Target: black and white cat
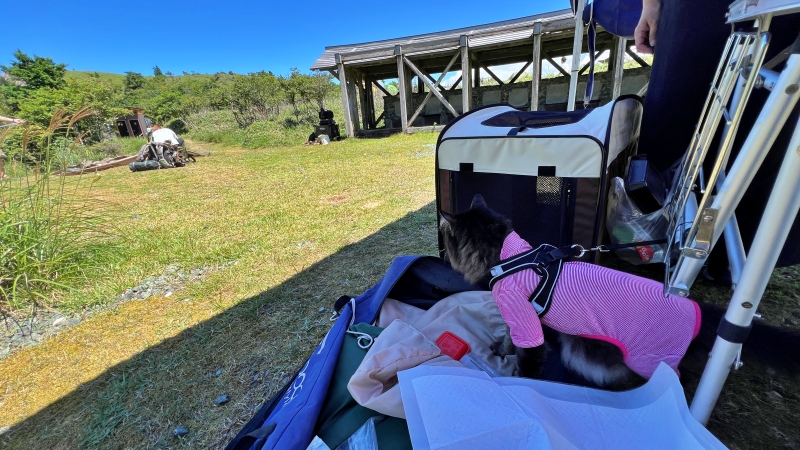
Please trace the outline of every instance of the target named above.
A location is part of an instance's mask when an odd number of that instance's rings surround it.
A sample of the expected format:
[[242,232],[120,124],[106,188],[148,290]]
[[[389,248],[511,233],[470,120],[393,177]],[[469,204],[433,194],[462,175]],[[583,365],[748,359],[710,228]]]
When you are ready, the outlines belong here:
[[[454,215],[443,212],[440,226],[447,258],[455,270],[463,274],[466,280],[476,284],[487,278],[490,269],[501,261],[501,250],[507,237],[513,233],[513,226],[510,220],[489,208],[481,196],[476,195],[469,210]],[[557,335],[561,346],[561,358],[564,365],[600,387],[615,390],[629,389],[645,383],[646,379],[640,373],[631,369],[620,346],[602,340],[587,338],[561,332]],[[800,352],[800,338],[794,333],[761,325],[751,333],[751,341],[761,345],[755,356],[766,357],[766,363],[790,373],[797,371]],[[687,354],[696,353],[689,360],[700,366],[691,368],[693,373],[701,372],[704,359],[713,344],[716,327],[725,311],[711,305],[700,303],[698,313],[703,319],[691,337],[700,334],[689,347]],[[516,347],[509,338],[492,346],[499,355],[515,354],[517,358],[517,373],[521,376],[535,378],[539,377],[545,361],[546,344],[527,348]],[[653,333],[659,333],[658,329],[647,329],[642,332],[642,339],[651,338]],[[784,351],[775,354],[773,342],[784,342]],[[676,367],[682,353],[672,365]],[[548,324],[544,315],[542,323]],[[683,338],[689,344],[684,333]]]

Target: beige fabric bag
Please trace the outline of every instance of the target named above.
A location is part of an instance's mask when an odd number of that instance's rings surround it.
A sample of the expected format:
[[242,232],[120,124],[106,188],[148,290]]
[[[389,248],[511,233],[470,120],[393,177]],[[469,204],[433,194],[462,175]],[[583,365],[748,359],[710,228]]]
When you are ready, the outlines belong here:
[[515,364],[514,357],[501,358],[494,355],[490,347],[492,343],[504,340],[506,332],[505,324],[490,292],[484,291],[457,293],[438,302],[427,311],[390,299],[386,300],[381,310],[378,325],[386,328],[375,341],[348,384],[348,389],[353,397],[360,405],[390,416],[405,418],[397,378],[397,372],[422,364],[464,367],[461,363],[441,353],[435,341],[444,331],[450,331],[471,345],[471,354],[481,359],[503,376],[512,376]]

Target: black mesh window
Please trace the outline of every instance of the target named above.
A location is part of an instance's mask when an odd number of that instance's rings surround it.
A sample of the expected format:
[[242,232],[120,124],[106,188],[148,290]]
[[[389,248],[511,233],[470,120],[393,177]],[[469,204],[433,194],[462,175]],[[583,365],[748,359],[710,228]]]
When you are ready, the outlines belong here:
[[554,126],[564,125],[578,122],[586,116],[592,109],[582,109],[568,112],[544,111],[509,111],[490,118],[482,122],[482,125],[498,127],[519,127],[524,126],[530,128],[544,128]]
[[481,194],[486,200],[489,206],[512,220],[516,232],[534,246],[544,243],[559,246],[571,244],[575,198],[574,179],[568,178],[541,176],[540,177],[486,173],[453,172],[451,190],[453,212],[457,213],[469,209],[474,194]]

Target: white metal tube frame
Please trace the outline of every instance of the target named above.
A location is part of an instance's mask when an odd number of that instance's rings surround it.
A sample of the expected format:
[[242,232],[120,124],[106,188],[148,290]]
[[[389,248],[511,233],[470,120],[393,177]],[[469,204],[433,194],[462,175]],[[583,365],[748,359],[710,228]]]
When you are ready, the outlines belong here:
[[[738,327],[749,327],[756,312],[759,303],[800,206],[800,126],[794,133],[749,254],[743,264],[741,276],[725,316],[725,320]],[[729,224],[735,209],[797,102],[800,94],[800,55],[794,53],[789,58],[772,91],[733,165],[722,181],[711,207],[717,210],[717,224]],[[690,408],[692,415],[703,424],[707,423],[729,372],[737,360],[741,345],[718,336]],[[706,260],[687,258],[684,264],[677,268],[672,281],[689,287]],[[714,227],[712,245],[717,241],[724,227]],[[769,18],[760,22],[766,26],[769,22]]]

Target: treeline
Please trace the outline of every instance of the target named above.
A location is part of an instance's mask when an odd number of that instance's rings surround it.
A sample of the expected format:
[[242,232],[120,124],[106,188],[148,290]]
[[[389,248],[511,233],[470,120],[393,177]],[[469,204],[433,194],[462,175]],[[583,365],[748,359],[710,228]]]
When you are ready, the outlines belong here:
[[[261,123],[257,128],[291,128],[301,126],[305,129],[315,120],[318,108],[336,106],[338,88],[327,73],[304,74],[295,69],[283,76],[264,71],[245,75],[229,73],[176,75],[154,66],[152,75],[131,72],[121,75],[67,71],[67,64],[54,62],[51,58],[32,56],[16,51],[9,65],[0,65],[3,75],[0,79],[0,115],[22,118],[34,127],[48,128],[55,110],[70,114],[88,106],[93,114],[72,126],[72,133],[82,144],[89,145],[114,137],[114,118],[130,113],[127,107],[142,107],[147,116],[182,133],[191,132],[203,133],[203,128],[213,127],[213,133],[247,136],[250,126]],[[14,154],[14,149],[22,145],[20,132],[11,132],[1,143],[6,153]],[[274,122],[268,126],[261,122]]]

